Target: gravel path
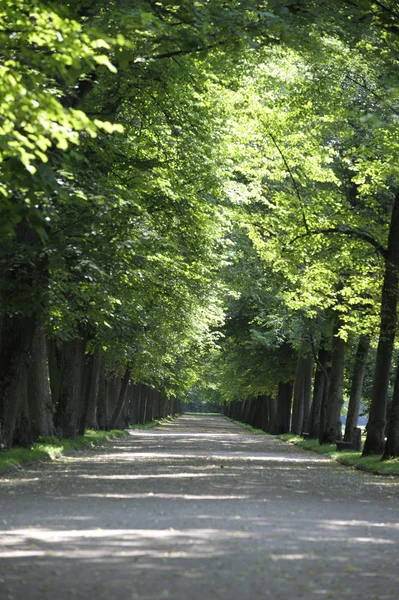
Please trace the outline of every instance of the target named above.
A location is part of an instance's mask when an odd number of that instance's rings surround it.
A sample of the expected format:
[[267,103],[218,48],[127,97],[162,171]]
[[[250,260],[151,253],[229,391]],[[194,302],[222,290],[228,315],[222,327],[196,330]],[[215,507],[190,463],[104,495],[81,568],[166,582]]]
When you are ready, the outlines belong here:
[[131,431],[129,437],[110,442],[103,448],[81,452],[47,464],[39,464],[8,475],[0,480],[0,599],[20,600],[73,599],[183,600],[312,599],[360,599],[399,600],[399,480],[350,470],[320,455],[305,452],[269,436],[255,435],[221,417],[186,415],[164,426],[145,431]]

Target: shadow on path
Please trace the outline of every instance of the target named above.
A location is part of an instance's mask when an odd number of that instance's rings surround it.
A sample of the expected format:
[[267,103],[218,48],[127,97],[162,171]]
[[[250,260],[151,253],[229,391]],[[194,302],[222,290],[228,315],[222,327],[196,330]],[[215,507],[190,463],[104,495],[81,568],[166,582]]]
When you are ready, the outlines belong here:
[[1,480],[0,501],[0,572],[1,598],[28,599],[106,598],[153,599],[193,600],[273,598],[374,598],[393,600],[399,597],[398,481],[346,469],[323,456],[309,453],[269,436],[255,435],[221,417],[188,415],[153,430],[133,430],[128,437],[112,441],[104,447],[26,469]]

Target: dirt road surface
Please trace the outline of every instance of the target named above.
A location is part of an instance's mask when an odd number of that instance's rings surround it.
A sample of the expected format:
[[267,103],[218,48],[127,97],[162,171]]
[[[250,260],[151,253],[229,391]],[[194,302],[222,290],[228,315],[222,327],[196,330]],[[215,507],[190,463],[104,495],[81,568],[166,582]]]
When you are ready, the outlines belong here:
[[113,441],[102,448],[80,452],[47,464],[38,464],[3,476],[0,480],[0,600],[57,600],[78,599],[169,600],[326,599],[399,600],[399,478],[379,477],[348,469],[322,456],[307,452],[268,436],[253,434],[220,416],[186,415],[164,426],[144,431],[131,431],[128,437]]

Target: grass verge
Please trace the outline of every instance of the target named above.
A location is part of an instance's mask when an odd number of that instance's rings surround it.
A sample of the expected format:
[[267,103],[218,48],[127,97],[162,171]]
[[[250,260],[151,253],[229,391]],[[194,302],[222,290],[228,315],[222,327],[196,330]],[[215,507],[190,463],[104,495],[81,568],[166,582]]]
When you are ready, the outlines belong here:
[[[75,440],[67,439],[59,439],[53,436],[40,439],[29,448],[17,447],[7,451],[0,451],[0,474],[12,468],[16,468],[25,464],[40,460],[53,460],[67,452],[94,446],[100,445],[111,439],[127,435],[126,430],[97,431],[91,430],[87,430],[83,436],[78,436]],[[135,429],[150,429],[158,425],[169,422],[180,415],[170,416],[163,419],[156,420],[140,425],[132,425],[128,428]]]
[[294,434],[283,434],[276,437],[286,442],[292,443],[304,449],[324,454],[346,466],[357,468],[357,469],[381,475],[399,475],[399,458],[390,459],[385,461],[381,461],[379,456],[362,457],[360,452],[348,451],[337,452],[335,444],[330,444],[320,445],[317,440],[306,440],[299,436]]
[[55,437],[51,437],[43,438],[29,448],[17,447],[10,450],[0,452],[0,473],[6,471],[11,468],[15,467],[38,460],[53,460],[66,452],[102,444],[108,440],[126,435],[125,430],[98,431],[89,430],[82,436],[78,436],[75,440],[65,439],[60,440]]

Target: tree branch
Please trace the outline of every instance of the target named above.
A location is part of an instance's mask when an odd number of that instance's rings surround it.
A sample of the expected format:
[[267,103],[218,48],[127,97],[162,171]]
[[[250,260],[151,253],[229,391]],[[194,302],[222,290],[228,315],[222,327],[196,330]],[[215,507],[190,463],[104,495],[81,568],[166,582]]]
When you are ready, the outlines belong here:
[[272,141],[276,148],[282,159],[288,173],[291,179],[293,185],[300,204],[302,214],[302,218],[305,229],[308,235],[310,232],[307,222],[302,199],[300,192],[299,187],[287,161],[273,134],[269,131],[267,132]]
[[330,228],[326,228],[313,231],[307,231],[307,233],[299,235],[292,239],[290,243],[292,244],[299,240],[304,238],[310,235],[336,234],[341,235],[347,235],[356,238],[360,239],[371,245],[378,251],[381,256],[385,259],[387,258],[387,249],[383,246],[370,234],[365,231],[354,229],[347,227],[334,227]]

